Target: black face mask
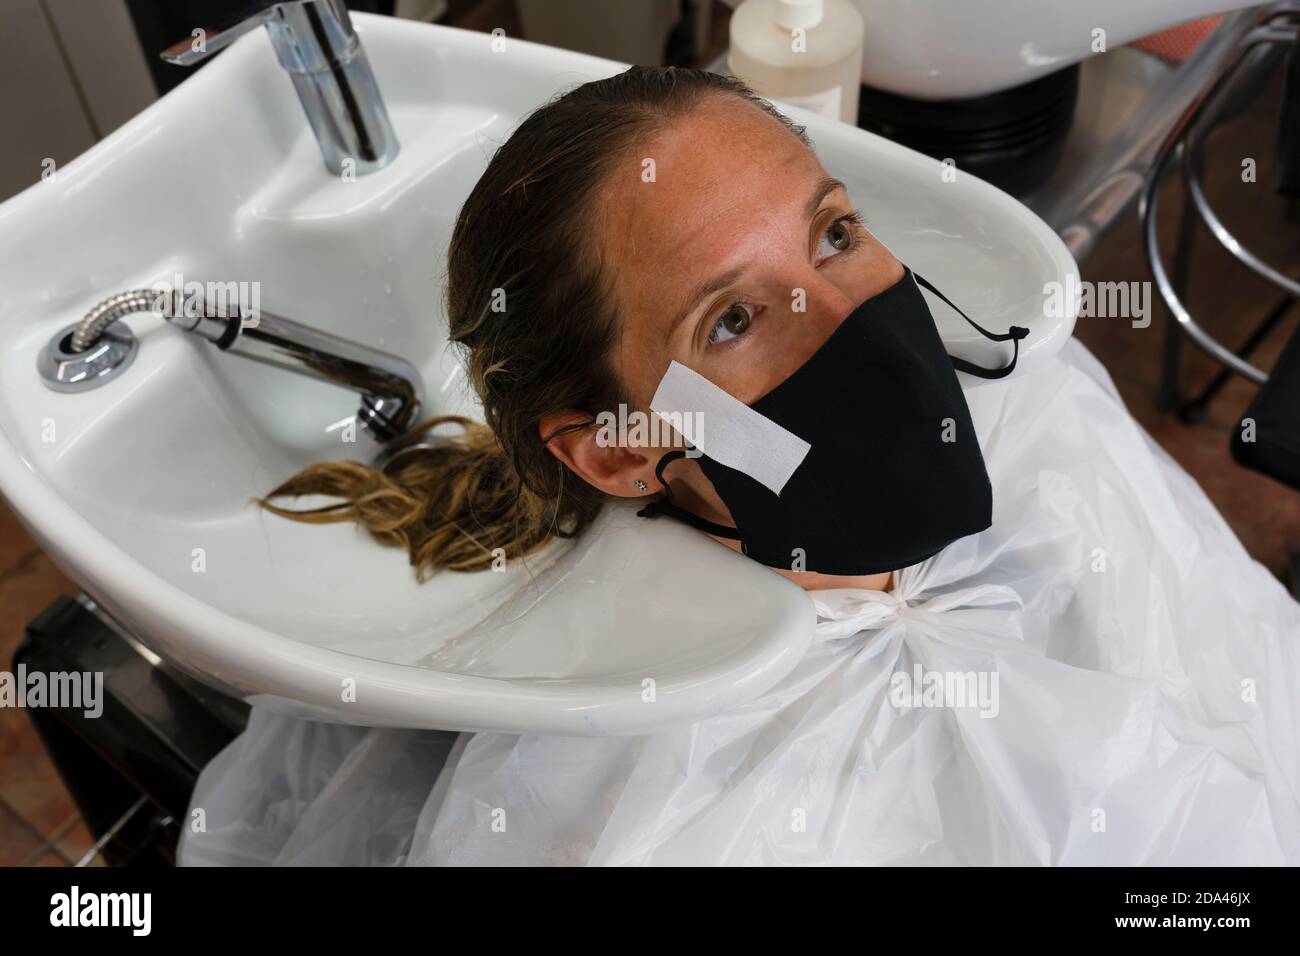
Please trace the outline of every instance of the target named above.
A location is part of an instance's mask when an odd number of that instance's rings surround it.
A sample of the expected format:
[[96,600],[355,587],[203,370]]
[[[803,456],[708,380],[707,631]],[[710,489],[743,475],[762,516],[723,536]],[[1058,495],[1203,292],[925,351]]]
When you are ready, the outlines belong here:
[[[700,453],[699,464],[737,524],[735,529],[708,521],[677,506],[662,474],[667,464],[686,455],[681,449],[664,454],[655,469],[665,495],[637,512],[643,518],[666,514],[714,535],[739,540],[743,554],[772,567],[840,575],[865,575],[897,570],[919,563],[958,539],[991,526],[993,492],[955,368],[983,378],[1002,378],[1015,368],[1019,342],[1030,330],[1014,326],[1005,334],[993,334],[978,326],[924,279],[905,266],[904,276],[894,285],[862,303],[800,368],[749,407],[812,446],[778,494],[748,475]],[[984,336],[995,341],[1013,340],[1015,352],[1009,365],[992,371],[947,354],[918,282],[955,309]]]

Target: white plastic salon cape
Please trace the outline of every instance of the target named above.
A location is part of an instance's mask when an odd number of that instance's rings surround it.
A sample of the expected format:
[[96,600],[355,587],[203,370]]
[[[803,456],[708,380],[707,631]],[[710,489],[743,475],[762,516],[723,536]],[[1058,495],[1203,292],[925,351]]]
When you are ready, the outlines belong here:
[[[811,592],[819,614],[816,637],[801,663],[773,689],[739,708],[688,726],[642,737],[576,738],[369,729],[282,717],[254,708],[248,729],[204,769],[192,802],[205,821],[202,833],[187,826],[178,854],[181,864],[1028,864],[1203,865],[1300,863],[1300,607],[1268,571],[1250,557],[1202,491],[1128,414],[1105,369],[1073,339],[1038,371],[967,391],[994,490],[993,526],[898,574],[891,593],[854,589]],[[983,690],[965,697],[926,694],[926,673],[985,675]]]

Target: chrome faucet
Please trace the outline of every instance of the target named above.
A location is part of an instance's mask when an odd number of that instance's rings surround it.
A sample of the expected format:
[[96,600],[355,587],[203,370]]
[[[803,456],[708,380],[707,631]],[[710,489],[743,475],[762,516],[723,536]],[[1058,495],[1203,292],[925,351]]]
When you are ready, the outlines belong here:
[[399,145],[369,62],[342,0],[298,0],[269,3],[262,1],[212,30],[202,30],[162,52],[162,59],[184,67],[196,63],[257,26],[265,25],[280,64],[289,73],[319,145],[326,167],[335,175],[348,171],[360,176],[384,167],[398,154]]
[[187,297],[182,290],[136,289],[109,297],[92,308],[81,321],[61,329],[38,355],[38,369],[45,385],[59,392],[80,392],[103,385],[126,370],[138,352],[138,341],[122,319],[129,315],[154,312],[173,325],[207,340],[225,353],[240,356],[358,392],[362,397],[356,420],[377,442],[390,443],[410,431],[422,406],[422,379],[417,369],[405,359],[262,310],[247,310],[242,304],[206,302],[197,296]]

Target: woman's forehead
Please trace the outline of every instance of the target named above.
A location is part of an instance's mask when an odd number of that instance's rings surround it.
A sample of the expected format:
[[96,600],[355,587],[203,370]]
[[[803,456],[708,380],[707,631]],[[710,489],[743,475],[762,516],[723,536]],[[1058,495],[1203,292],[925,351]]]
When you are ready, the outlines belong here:
[[740,100],[738,106],[703,105],[648,141],[642,150],[633,152],[607,184],[603,195],[606,258],[619,276],[618,287],[621,293],[657,297],[701,272],[722,267],[736,256],[738,244],[791,217],[790,209],[801,209],[808,190],[827,174],[814,154],[778,121],[753,105]]

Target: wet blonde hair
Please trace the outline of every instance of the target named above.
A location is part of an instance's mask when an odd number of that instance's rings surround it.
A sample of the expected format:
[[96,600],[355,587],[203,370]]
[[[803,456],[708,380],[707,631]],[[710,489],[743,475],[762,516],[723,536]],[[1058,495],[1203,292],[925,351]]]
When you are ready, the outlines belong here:
[[[809,146],[805,133],[737,79],[700,70],[635,66],[618,75],[576,86],[531,113],[494,155],[460,211],[449,247],[446,304],[451,340],[461,348],[470,381],[485,410],[486,425],[458,416],[437,416],[414,426],[396,445],[425,440],[438,429],[436,448],[408,448],[378,469],[349,459],[312,464],[255,501],[274,514],[304,522],[357,521],[379,542],[407,549],[419,582],[436,570],[477,571],[489,568],[498,556],[511,560],[531,554],[554,539],[577,536],[595,519],[606,495],[570,473],[545,446],[559,432],[595,426],[595,415],[625,402],[609,360],[619,329],[592,224],[603,220],[592,208],[606,179],[629,158],[640,164],[632,151],[707,96],[731,95],[765,110]],[[593,421],[571,424],[542,439],[538,426],[544,415],[569,408],[587,412]],[[293,510],[274,505],[267,499],[312,494],[341,497],[345,501],[319,509]],[[505,299],[505,311],[493,311],[494,296]]]

